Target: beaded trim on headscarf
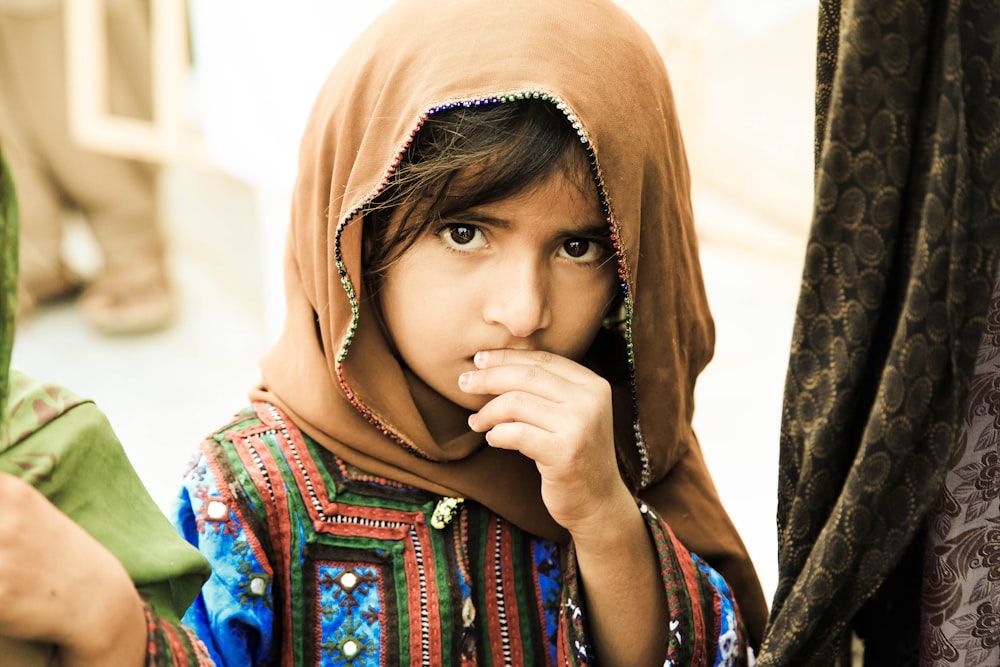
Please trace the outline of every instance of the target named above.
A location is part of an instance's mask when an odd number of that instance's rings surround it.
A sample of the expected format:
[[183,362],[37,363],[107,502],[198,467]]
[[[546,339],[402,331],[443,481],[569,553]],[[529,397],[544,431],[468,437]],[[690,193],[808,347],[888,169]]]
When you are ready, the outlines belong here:
[[652,478],[648,453],[639,423],[632,332],[632,297],[629,288],[629,270],[620,242],[619,228],[610,207],[593,148],[581,121],[568,105],[555,95],[536,91],[519,91],[489,97],[455,101],[435,106],[421,114],[414,128],[396,152],[395,156],[380,183],[338,223],[335,236],[334,258],[341,282],[351,304],[352,321],[336,358],[338,381],[348,400],[374,426],[412,453],[423,456],[419,451],[369,410],[356,396],[347,383],[343,370],[343,364],[357,330],[360,310],[355,290],[342,257],[341,244],[341,232],[364,208],[388,186],[408,147],[426,120],[432,115],[460,107],[471,108],[530,99],[538,99],[554,104],[565,116],[577,134],[584,148],[610,230],[610,236],[618,262],[618,277],[623,296],[625,319],[624,325],[634,437],[641,464],[640,489],[648,486]]

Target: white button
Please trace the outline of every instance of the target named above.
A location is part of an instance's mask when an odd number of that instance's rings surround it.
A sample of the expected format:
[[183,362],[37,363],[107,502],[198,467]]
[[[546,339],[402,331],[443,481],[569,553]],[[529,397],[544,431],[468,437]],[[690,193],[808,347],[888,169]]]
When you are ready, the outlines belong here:
[[359,647],[358,643],[352,640],[348,640],[348,641],[344,643],[342,649],[344,656],[348,658],[352,658],[356,656],[359,651]]
[[350,572],[346,572],[340,577],[340,582],[343,588],[350,590],[354,588],[357,584],[357,576]]
[[213,500],[208,503],[206,511],[209,518],[213,520],[221,520],[227,518],[228,514],[228,508],[225,502],[217,500]]
[[262,596],[266,591],[266,582],[264,578],[260,577],[252,577],[250,583],[250,593],[257,596]]

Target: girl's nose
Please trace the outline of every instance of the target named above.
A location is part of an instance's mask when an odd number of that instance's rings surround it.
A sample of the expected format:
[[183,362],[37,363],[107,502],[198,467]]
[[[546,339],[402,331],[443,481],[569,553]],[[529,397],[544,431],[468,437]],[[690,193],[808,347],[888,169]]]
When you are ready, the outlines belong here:
[[548,286],[541,271],[522,264],[498,275],[487,287],[484,302],[484,317],[487,323],[503,326],[512,336],[519,338],[527,338],[538,331],[547,328],[551,323],[551,313],[548,292]]

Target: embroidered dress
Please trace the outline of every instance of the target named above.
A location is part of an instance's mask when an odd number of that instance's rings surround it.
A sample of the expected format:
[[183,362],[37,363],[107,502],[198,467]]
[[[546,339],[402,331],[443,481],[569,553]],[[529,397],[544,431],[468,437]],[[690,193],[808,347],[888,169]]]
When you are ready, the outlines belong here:
[[[441,496],[367,474],[347,464],[300,432],[277,407],[259,402],[236,417],[236,421],[204,443],[188,473],[175,521],[182,533],[210,559],[214,572],[183,621],[199,633],[219,667],[262,665],[593,665],[585,610],[572,549],[527,533],[475,502]],[[733,665],[745,641],[729,587],[719,575],[681,545],[653,510],[641,505],[658,551],[670,611],[668,664]]]

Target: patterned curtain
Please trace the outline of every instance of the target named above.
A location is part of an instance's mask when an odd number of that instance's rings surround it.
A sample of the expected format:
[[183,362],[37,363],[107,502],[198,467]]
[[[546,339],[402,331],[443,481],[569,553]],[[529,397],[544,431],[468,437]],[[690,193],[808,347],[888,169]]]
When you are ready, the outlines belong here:
[[985,320],[1000,248],[1000,2],[980,0],[822,0],[818,32],[814,211],[793,334],[783,407],[778,498],[779,581],[758,665],[848,664],[852,629],[865,641],[865,665],[917,664],[920,641],[920,596],[928,512],[939,496],[957,446],[972,371]]

